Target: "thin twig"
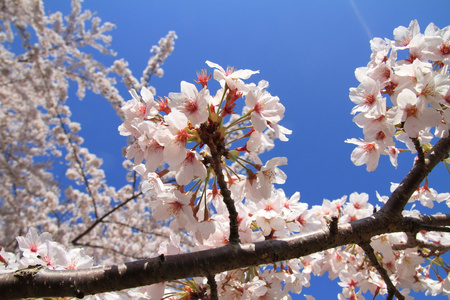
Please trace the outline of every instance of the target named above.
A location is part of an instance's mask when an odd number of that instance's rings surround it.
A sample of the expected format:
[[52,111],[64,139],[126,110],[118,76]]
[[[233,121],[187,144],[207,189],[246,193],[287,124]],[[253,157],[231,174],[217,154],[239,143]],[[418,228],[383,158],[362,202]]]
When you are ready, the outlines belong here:
[[132,200],[135,199],[141,195],[142,195],[142,191],[141,193],[136,194],[131,197],[127,199],[123,202],[115,207],[113,209],[106,213],[95,221],[82,233],[72,240],[72,244],[77,245],[78,245],[78,240],[79,240],[84,236],[90,232],[97,224],[101,223],[104,219],[117,210],[125,205]]
[[416,163],[411,170],[392,194],[386,204],[374,215],[384,215],[388,221],[393,219],[391,218],[400,218],[405,206],[408,202],[411,196],[416,190],[420,184],[439,162],[449,157],[450,145],[450,137],[442,138],[427,152],[424,158],[424,163]]
[[450,227],[435,226],[423,224],[420,225],[420,230],[430,231],[439,232],[450,232]]
[[386,284],[388,291],[388,297],[385,299],[393,299],[393,295],[395,295],[398,299],[402,300],[406,299],[404,297],[393,284],[387,272],[380,264],[374,252],[374,250],[370,244],[370,242],[364,242],[366,243],[362,243],[358,244],[365,252],[370,261],[372,266],[376,268],[379,274],[383,279]]
[[423,149],[420,144],[420,142],[418,138],[411,138],[411,139],[413,142],[416,150],[418,154],[418,162],[423,163],[424,163],[425,159]]
[[210,299],[213,300],[218,300],[218,297],[217,284],[215,280],[215,276],[213,275],[208,275],[207,277],[208,283],[210,287]]
[[201,127],[202,130],[201,137],[204,143],[207,144],[210,149],[211,153],[211,165],[214,171],[220,190],[223,200],[226,205],[229,215],[230,223],[230,227],[229,244],[236,244],[240,243],[239,232],[238,214],[235,207],[233,199],[231,197],[231,193],[227,186],[223,173],[222,168],[222,153],[225,149],[223,144],[223,140],[219,138],[213,138],[214,133],[210,132],[214,130],[208,130],[207,126]]

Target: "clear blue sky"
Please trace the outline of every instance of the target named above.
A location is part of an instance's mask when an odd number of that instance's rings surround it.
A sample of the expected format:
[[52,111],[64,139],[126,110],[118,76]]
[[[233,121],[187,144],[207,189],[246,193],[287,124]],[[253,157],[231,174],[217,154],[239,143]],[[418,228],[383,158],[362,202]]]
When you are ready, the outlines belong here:
[[[368,174],[364,167],[355,167],[349,159],[354,145],[344,143],[344,139],[363,137],[362,131],[353,123],[350,113],[353,104],[348,97],[349,88],[359,85],[354,75],[355,68],[367,65],[371,51],[369,41],[372,37],[393,38],[392,31],[399,26],[408,26],[411,20],[417,19],[423,31],[431,21],[441,28],[450,25],[450,1],[442,0],[415,1],[409,0],[345,1],[203,1],[85,0],[82,6],[96,12],[102,20],[114,22],[118,27],[111,33],[113,37],[112,48],[129,62],[135,76],[139,78],[148,59],[150,47],[170,30],[175,30],[178,36],[174,52],[164,64],[165,77],[152,79],[151,84],[156,87],[158,96],[164,96],[171,92],[178,92],[181,80],[192,82],[197,71],[207,67],[204,61],[209,60],[225,67],[229,65],[241,69],[261,70],[259,74],[251,78],[255,83],[264,78],[270,82],[269,93],[279,96],[286,109],[285,119],[281,124],[294,131],[287,143],[277,141],[275,149],[264,157],[287,156],[289,164],[283,168],[289,178],[284,186],[287,196],[300,190],[301,200],[311,205],[320,204],[324,198],[336,199],[355,191],[369,193],[372,204],[376,203],[375,191],[388,196],[391,182],[400,182],[412,165],[412,157],[408,152],[400,155],[398,168],[391,167],[388,157],[382,157],[378,169]],[[68,100],[74,104],[73,120],[80,122],[86,146],[104,160],[104,166],[109,183],[120,185],[123,181],[121,149],[125,140],[116,132],[120,121],[108,106],[107,102],[92,94],[82,101]],[[335,295],[340,289],[337,284],[316,280],[311,288],[304,289],[302,293],[315,295],[317,299],[336,299]],[[430,181],[430,186],[446,193],[449,177],[442,165]],[[69,9],[69,1],[45,0],[46,9],[53,11]],[[126,88],[121,87],[125,98],[129,98]],[[442,206],[441,212],[448,212],[448,207]]]

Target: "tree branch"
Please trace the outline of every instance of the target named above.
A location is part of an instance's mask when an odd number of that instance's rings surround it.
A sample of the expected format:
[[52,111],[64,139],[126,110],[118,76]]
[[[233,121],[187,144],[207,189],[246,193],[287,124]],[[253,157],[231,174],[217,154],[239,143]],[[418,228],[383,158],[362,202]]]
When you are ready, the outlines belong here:
[[380,264],[370,243],[366,241],[358,245],[365,251],[365,252],[370,261],[371,265],[376,268],[379,274],[383,279],[386,284],[388,291],[388,295],[387,299],[393,299],[394,294],[399,300],[404,300],[405,298],[404,297],[393,284],[387,272]]
[[[377,235],[395,232],[417,233],[418,229],[417,224],[425,224],[433,226],[450,226],[450,215],[409,217],[402,217],[401,212],[413,193],[428,174],[439,162],[447,157],[450,150],[450,137],[438,141],[425,157],[425,163],[416,163],[412,169],[391,196],[383,208],[372,216],[345,224],[339,225],[337,229],[333,226],[332,234],[328,228],[313,232],[297,235],[291,237],[246,244],[231,243],[223,247],[202,251],[177,255],[161,256],[154,258],[122,264],[85,270],[76,270],[58,271],[43,269],[28,276],[18,276],[17,272],[0,275],[0,294],[7,298],[17,298],[59,296],[76,296],[82,294],[92,294],[119,290],[179,279],[216,274],[229,270],[277,262],[305,256],[310,254],[348,244],[362,244]],[[216,167],[215,171],[223,176],[220,165],[220,155],[216,154]]]
[[411,138],[411,140],[412,140],[416,150],[418,154],[418,156],[417,158],[420,163],[424,163],[425,158],[423,149],[420,144],[420,142],[418,138]]
[[418,160],[408,174],[392,194],[387,202],[376,215],[384,215],[385,219],[399,218],[405,206],[414,192],[425,178],[438,163],[449,156],[450,148],[450,135],[449,137],[440,139],[425,156],[423,164]]
[[[388,224],[381,218],[376,218],[372,216],[346,224],[340,224],[337,234],[331,235],[328,229],[293,236],[288,238],[269,240],[255,243],[241,244],[231,244],[218,248],[197,252],[174,255],[170,255],[116,265],[83,270],[72,270],[58,271],[46,269],[42,269],[29,275],[22,270],[7,274],[0,275],[0,293],[5,299],[35,297],[68,297],[82,294],[86,295],[110,291],[114,291],[184,278],[199,277],[206,277],[212,274],[216,274],[229,270],[277,262],[305,256],[310,254],[348,244],[360,244],[377,235],[395,232],[402,232],[416,229],[411,225],[411,220],[420,220],[406,216],[401,221]],[[22,272],[20,277],[17,272]]]
[[224,202],[226,206],[229,213],[230,225],[229,243],[234,244],[238,244],[240,241],[239,235],[239,231],[238,214],[235,207],[233,199],[231,197],[231,193],[227,186],[223,173],[222,168],[222,157],[224,153],[225,149],[224,142],[222,137],[218,137],[215,132],[217,124],[212,123],[209,128],[202,124],[201,129],[201,136],[202,140],[209,148],[211,152],[211,165],[214,171],[220,190]]
[[82,233],[72,240],[72,244],[76,245],[80,244],[78,242],[81,238],[87,234],[107,217],[114,212],[125,205],[132,200],[142,195],[142,191],[141,193],[135,194],[124,201],[106,213],[101,217],[97,219]]
[[209,275],[207,276],[209,287],[210,285],[210,299],[213,300],[217,300],[218,298],[217,284],[215,280],[215,276],[213,275]]

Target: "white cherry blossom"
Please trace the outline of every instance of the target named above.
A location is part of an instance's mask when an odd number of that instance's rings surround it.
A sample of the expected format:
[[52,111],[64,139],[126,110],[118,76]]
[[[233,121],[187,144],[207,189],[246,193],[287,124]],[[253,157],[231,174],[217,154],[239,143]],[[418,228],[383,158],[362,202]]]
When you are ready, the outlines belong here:
[[203,88],[199,93],[197,89],[193,84],[183,81],[181,83],[181,93],[169,93],[169,97],[171,101],[168,104],[171,109],[175,108],[186,115],[186,116],[191,122],[194,126],[198,125],[207,121],[209,115],[208,112],[208,106],[210,102],[211,97],[207,88]]

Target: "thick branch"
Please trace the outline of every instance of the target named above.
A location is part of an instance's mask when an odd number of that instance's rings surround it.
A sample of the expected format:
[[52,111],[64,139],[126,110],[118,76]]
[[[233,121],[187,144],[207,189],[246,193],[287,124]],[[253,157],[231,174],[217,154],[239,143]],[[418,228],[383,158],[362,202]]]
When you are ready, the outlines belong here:
[[[101,267],[87,270],[54,271],[46,269],[30,272],[23,270],[13,273],[0,275],[0,294],[5,298],[49,297],[54,296],[63,297],[85,295],[119,290],[179,279],[217,274],[229,270],[287,260],[304,256],[324,250],[348,244],[362,244],[373,236],[388,233],[415,230],[412,220],[420,221],[420,218],[403,218],[401,222],[387,224],[380,218],[371,217],[340,225],[336,234],[330,234],[329,228],[278,240],[270,240],[249,244],[231,244],[219,248],[185,254],[164,256],[112,266]],[[445,225],[450,225],[450,216],[446,215],[447,221]]]
[[396,217],[400,217],[405,206],[414,192],[425,178],[437,164],[448,157],[450,150],[450,137],[440,139],[430,151],[426,154],[423,164],[420,159],[419,159],[408,174],[397,188],[392,194],[387,202],[378,213],[384,217],[389,218]]

